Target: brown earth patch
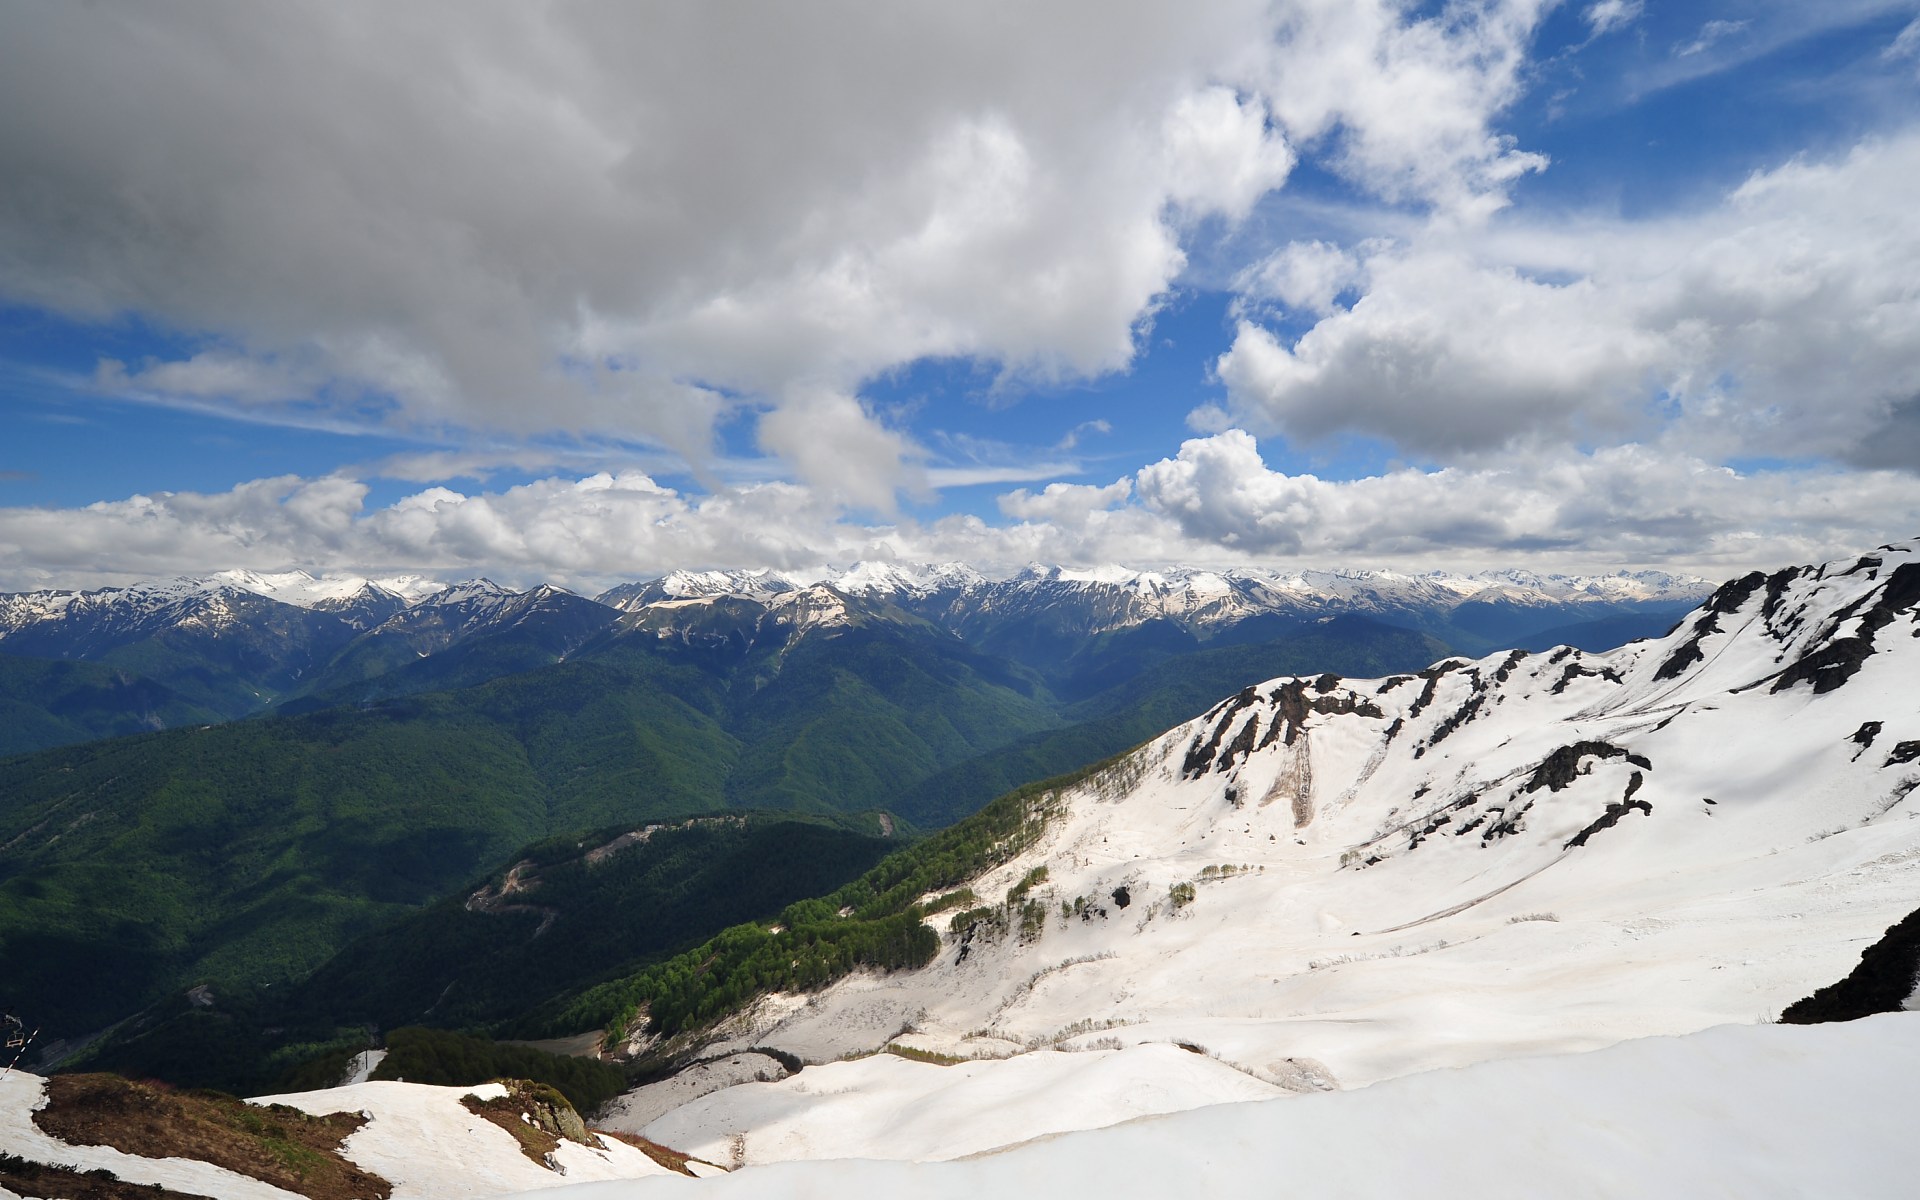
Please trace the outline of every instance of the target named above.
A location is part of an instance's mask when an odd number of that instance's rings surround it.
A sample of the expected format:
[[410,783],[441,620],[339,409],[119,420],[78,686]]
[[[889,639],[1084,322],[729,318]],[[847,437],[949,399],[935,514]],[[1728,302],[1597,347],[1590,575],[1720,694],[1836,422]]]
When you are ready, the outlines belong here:
[[0,1186],[17,1195],[39,1197],[45,1200],[212,1200],[195,1193],[184,1193],[155,1186],[128,1183],[102,1168],[83,1172],[73,1167],[35,1163],[0,1152]]
[[714,1165],[677,1151],[636,1134],[595,1128],[594,1133],[603,1138],[614,1139],[640,1150],[664,1168],[688,1176],[695,1176],[688,1163],[699,1162],[708,1166]]
[[72,1145],[102,1145],[147,1158],[179,1157],[207,1162],[317,1200],[387,1200],[393,1190],[387,1181],[352,1164],[339,1151],[343,1140],[366,1123],[364,1115],[346,1113],[316,1117],[284,1105],[253,1105],[234,1097],[207,1091],[179,1092],[155,1081],[134,1082],[111,1074],[54,1075],[47,1081],[48,1103],[32,1117],[38,1128]]
[[506,1096],[485,1100],[473,1095],[464,1096],[460,1102],[470,1112],[498,1126],[513,1135],[525,1157],[544,1168],[557,1169],[554,1153],[564,1139],[590,1146],[596,1145],[593,1135],[563,1095],[551,1087],[522,1080],[500,1080],[509,1089]]

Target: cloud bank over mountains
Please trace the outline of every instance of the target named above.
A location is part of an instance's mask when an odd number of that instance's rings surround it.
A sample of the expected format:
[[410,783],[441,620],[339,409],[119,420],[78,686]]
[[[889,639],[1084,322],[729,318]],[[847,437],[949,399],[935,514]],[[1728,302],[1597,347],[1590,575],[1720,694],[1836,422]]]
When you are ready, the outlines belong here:
[[[1152,4],[950,7],[623,5],[19,6],[7,13],[0,63],[0,302],[86,330],[150,329],[150,353],[94,352],[76,391],[284,429],[315,428],[418,440],[420,455],[218,488],[0,507],[0,586],[87,582],[226,566],[451,570],[597,580],[680,566],[792,565],[860,557],[1399,564],[1671,565],[1703,572],[1822,557],[1920,527],[1920,224],[1908,193],[1920,167],[1920,125],[1890,117],[1648,214],[1530,197],[1554,158],[1514,133],[1517,113],[1548,103],[1551,71],[1591,45],[1644,37],[1641,4],[1482,0],[1432,10],[1381,0],[1238,0],[1185,11]],[[1150,443],[1138,411],[1038,428],[1047,390],[1124,379],[1139,368],[1178,297],[1226,291],[1235,319],[1176,389],[1140,404],[1184,416],[1190,441]],[[881,404],[875,384],[944,361],[984,371],[1024,464],[970,472],[942,456],[946,402]],[[941,489],[994,480],[1024,484],[965,506],[929,504]],[[1742,40],[1725,36],[1686,58],[1697,78]],[[1890,33],[1870,59],[1908,78]],[[421,485],[401,498],[368,503],[381,479]],[[1779,45],[1787,17],[1771,13],[1753,27]],[[1131,462],[1096,457],[1111,440],[1133,446]]]
[[1418,569],[1540,562],[1604,573],[1623,563],[1662,562],[1718,578],[1760,563],[1795,561],[1805,547],[1872,543],[1889,522],[1920,527],[1920,503],[1907,472],[1814,468],[1747,475],[1707,462],[1630,446],[1495,467],[1406,470],[1344,482],[1274,472],[1264,464],[1253,436],[1237,430],[1185,442],[1178,455],[1104,486],[1057,483],[1003,494],[1001,524],[962,513],[927,522],[860,523],[815,489],[783,481],[688,495],[639,473],[544,479],[502,490],[466,493],[434,485],[381,508],[366,505],[367,484],[343,477],[262,479],[219,494],[170,493],[63,510],[0,509],[0,544],[9,560],[0,587],[117,583],[180,574],[208,563],[282,562],[320,570],[423,571],[451,576],[483,569],[511,582],[555,581],[590,590],[659,571],[661,563],[695,567],[746,563],[796,569],[862,560],[965,561],[993,570],[1032,562],[1239,565],[1291,562]]

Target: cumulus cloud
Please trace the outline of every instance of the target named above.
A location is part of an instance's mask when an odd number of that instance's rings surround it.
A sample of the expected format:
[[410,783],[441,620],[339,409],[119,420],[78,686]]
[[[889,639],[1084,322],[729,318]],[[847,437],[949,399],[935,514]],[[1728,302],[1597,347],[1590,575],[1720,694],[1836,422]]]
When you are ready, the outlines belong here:
[[1382,198],[1425,202],[1454,217],[1477,219],[1503,206],[1512,180],[1546,165],[1546,158],[1523,150],[1493,128],[1492,119],[1521,95],[1527,49],[1538,22],[1554,0],[1489,0],[1449,5],[1433,15],[1407,22],[1406,6],[1386,0],[1313,0],[1281,9],[1278,35],[1263,67],[1276,118],[1294,139],[1304,141],[1339,135],[1330,161],[1347,177]]
[[1292,242],[1242,270],[1234,280],[1234,291],[1245,300],[1274,301],[1296,311],[1319,316],[1330,315],[1337,307],[1337,297],[1365,281],[1359,255],[1325,241]]
[[1049,522],[1074,528],[1084,528],[1096,513],[1108,511],[1125,502],[1132,494],[1132,480],[1123,478],[1105,486],[1080,485],[1057,482],[1048,485],[1036,494],[1024,488],[999,496],[998,507],[1004,515],[1024,520]]
[[1216,368],[1229,389],[1226,407],[1195,414],[1199,429],[1239,426],[1309,439],[1350,431],[1386,438],[1409,452],[1445,459],[1541,441],[1663,439],[1705,456],[1830,457],[1871,467],[1920,464],[1920,213],[1910,201],[1911,181],[1920,171],[1920,134],[1861,144],[1834,162],[1795,161],[1752,177],[1712,209],[1641,222],[1598,218],[1550,227],[1516,221],[1473,232],[1429,232],[1383,247],[1359,259],[1366,292],[1288,344],[1268,328],[1246,321]]
[[9,14],[0,72],[0,290],[7,300],[90,320],[129,314],[221,348],[170,362],[101,366],[105,387],[255,406],[321,398],[401,424],[607,435],[666,446],[696,461],[711,451],[715,422],[739,407],[769,414],[761,439],[810,482],[876,506],[878,490],[915,480],[914,451],[858,406],[839,402],[830,416],[861,450],[800,456],[791,426],[880,372],[926,356],[973,356],[1043,378],[1084,377],[1127,367],[1144,324],[1187,262],[1182,238],[1203,219],[1239,220],[1289,176],[1301,141],[1314,141],[1354,182],[1396,199],[1457,209],[1497,206],[1506,181],[1539,163],[1492,131],[1491,121],[1518,93],[1517,63],[1546,0],[1477,0],[1422,18],[1391,0],[1232,0],[1188,10],[1158,4],[905,6],[877,18],[869,6],[347,3],[287,7],[218,2],[178,9],[32,5]]
[[1799,561],[1920,531],[1920,485],[1907,473],[1801,469],[1745,474],[1698,459],[1629,443],[1585,454],[1522,455],[1476,469],[1402,470],[1346,482],[1275,472],[1264,464],[1253,436],[1238,430],[1184,443],[1178,455],[1140,470],[1134,487],[1144,508],[1171,519],[1188,541],[1238,550],[1251,557],[1320,561],[1525,560],[1693,564],[1704,570]]
[[1000,497],[1005,526],[968,515],[867,525],[848,520],[834,500],[802,485],[774,482],[703,495],[685,494],[634,471],[545,479],[493,492],[427,487],[385,507],[367,509],[365,484],[344,477],[259,479],[218,494],[160,493],[70,509],[0,509],[0,587],[85,586],[207,571],[222,566],[383,574],[417,570],[447,578],[483,573],[507,582],[555,581],[587,591],[677,567],[773,566],[800,569],[859,560],[970,561],[992,570],[1029,562],[1470,568],[1519,565],[1598,571],[1651,565],[1721,577],[1759,567],[1828,558],[1920,532],[1920,484],[1905,471],[1804,468],[1743,472],[1670,450],[1630,444],[1589,452],[1518,455],[1470,468],[1404,469],[1349,481],[1269,469],[1252,434],[1236,430],[1184,443],[1178,454],[1102,486],[1057,483]]

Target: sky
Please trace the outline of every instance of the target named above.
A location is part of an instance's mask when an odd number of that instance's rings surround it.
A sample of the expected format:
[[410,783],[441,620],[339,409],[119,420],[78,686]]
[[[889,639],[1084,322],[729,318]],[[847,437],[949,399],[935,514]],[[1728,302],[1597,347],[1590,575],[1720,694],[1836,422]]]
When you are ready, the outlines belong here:
[[964,560],[991,570],[1026,563],[1732,573],[1844,555],[1920,529],[1920,0],[1310,1],[1056,4],[76,3],[0,0],[0,589],[93,586],[231,568],[548,581],[585,589],[677,569]]

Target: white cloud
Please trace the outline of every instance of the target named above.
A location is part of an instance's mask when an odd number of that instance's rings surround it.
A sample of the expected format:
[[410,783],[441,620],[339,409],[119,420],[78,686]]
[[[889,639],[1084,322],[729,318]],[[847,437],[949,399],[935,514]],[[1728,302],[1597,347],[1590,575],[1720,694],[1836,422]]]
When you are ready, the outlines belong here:
[[1643,0],[1599,0],[1584,11],[1583,16],[1593,36],[1600,36],[1625,27],[1638,20],[1644,9]]
[[1676,57],[1688,57],[1700,54],[1736,35],[1745,32],[1750,26],[1749,20],[1736,20],[1714,19],[1704,23],[1691,41],[1676,46],[1673,52]]
[[1744,474],[1705,461],[1637,445],[1616,446],[1588,454],[1515,455],[1476,469],[1404,470],[1351,481],[1331,481],[1267,469],[1250,434],[1234,431],[1185,443],[1178,456],[1143,468],[1134,487],[1145,508],[1170,519],[1190,543],[1225,547],[1255,558],[1319,561],[1550,561],[1602,564],[1687,564],[1711,574],[1759,564],[1800,562],[1920,530],[1920,482],[1905,473],[1805,469]]
[[1195,413],[1198,428],[1246,427],[1313,439],[1346,430],[1384,438],[1412,453],[1447,458],[1542,441],[1658,438],[1704,456],[1830,457],[1875,467],[1920,464],[1920,213],[1911,202],[1911,181],[1920,175],[1920,133],[1861,145],[1834,162],[1795,161],[1752,177],[1714,209],[1655,220],[1588,219],[1548,227],[1516,221],[1469,233],[1428,231],[1362,258],[1366,292],[1346,310],[1333,312],[1289,346],[1266,328],[1246,322],[1217,368],[1229,391],[1226,409]]
[[0,587],[86,586],[239,567],[389,574],[417,570],[448,578],[484,573],[507,582],[555,581],[587,591],[676,567],[769,566],[800,569],[868,558],[926,561],[968,560],[990,569],[1034,561],[1474,568],[1521,565],[1592,572],[1653,565],[1716,576],[1835,556],[1920,532],[1920,481],[1902,471],[1813,468],[1742,472],[1659,447],[1624,445],[1587,453],[1514,454],[1470,468],[1406,469],[1344,482],[1271,470],[1252,435],[1236,430],[1184,443],[1177,455],[1102,486],[1059,483],[1002,496],[1003,527],[970,515],[863,525],[846,519],[833,499],[800,485],[768,482],[703,496],[680,493],[634,471],[545,479],[493,492],[429,487],[382,508],[366,509],[366,486],[347,477],[259,479],[219,494],[163,493],[71,509],[0,509]]
[[1021,489],[1002,495],[997,502],[1002,514],[1021,520],[1048,522],[1076,529],[1084,529],[1094,513],[1108,511],[1124,503],[1132,494],[1132,480],[1123,478],[1105,486],[1079,485],[1058,482],[1050,484],[1037,494]]
[[1291,242],[1267,257],[1243,269],[1234,281],[1234,289],[1240,296],[1254,300],[1272,300],[1299,312],[1322,316],[1335,312],[1337,296],[1364,283],[1364,273],[1359,256],[1326,241]]
[[1296,143],[1338,135],[1332,160],[1347,177],[1384,199],[1429,202],[1454,217],[1479,218],[1504,205],[1506,186],[1523,174],[1546,166],[1544,157],[1523,151],[1492,129],[1492,119],[1521,95],[1526,51],[1535,28],[1554,0],[1492,0],[1452,5],[1431,16],[1406,22],[1406,6],[1387,0],[1315,0],[1281,9],[1280,34],[1264,66],[1268,93],[1277,120]]
[[1920,58],[1920,18],[1916,18],[1902,29],[1891,44],[1882,52],[1882,58],[1890,61],[1903,58],[1913,59]]
[[915,480],[914,448],[845,402],[831,416],[858,450],[809,452],[791,427],[880,372],[926,356],[977,356],[1014,373],[1068,379],[1126,368],[1159,301],[1187,264],[1181,238],[1201,216],[1237,221],[1287,178],[1299,139],[1315,139],[1349,177],[1392,198],[1464,212],[1497,207],[1512,176],[1539,164],[1492,131],[1491,120],[1517,96],[1523,48],[1546,0],[1485,0],[1417,20],[1393,0],[1228,0],[1191,10],[1157,4],[906,6],[878,20],[866,5],[230,5],[167,11],[47,5],[10,14],[0,66],[0,286],[8,300],[93,320],[131,312],[160,327],[214,340],[219,353],[102,372],[106,386],[266,408],[286,398],[377,408],[398,424],[597,436],[663,445],[699,463],[730,410],[770,411],[761,438],[810,482],[877,507],[879,491]]

